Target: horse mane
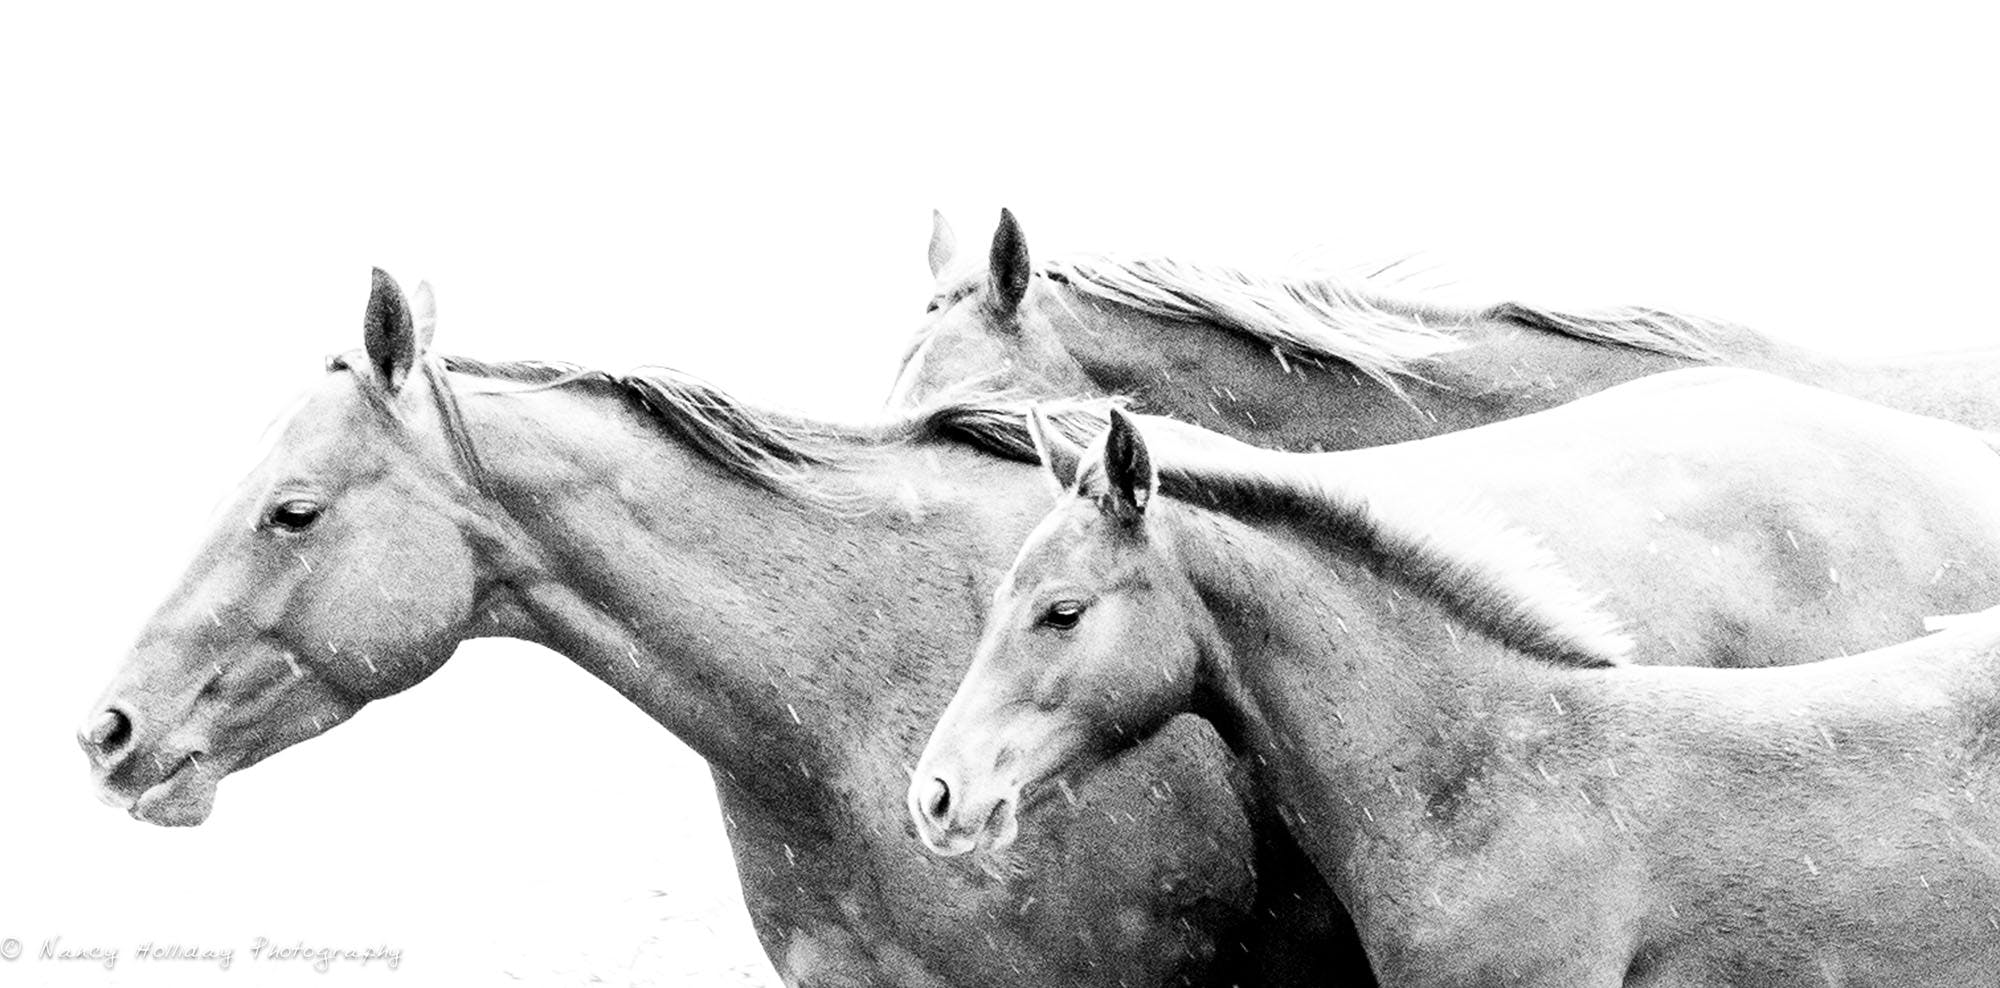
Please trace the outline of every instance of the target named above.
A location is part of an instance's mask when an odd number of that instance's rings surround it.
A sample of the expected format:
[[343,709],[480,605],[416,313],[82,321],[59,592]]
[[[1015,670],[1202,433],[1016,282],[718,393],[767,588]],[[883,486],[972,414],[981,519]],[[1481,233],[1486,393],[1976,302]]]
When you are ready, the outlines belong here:
[[[1373,572],[1438,602],[1458,619],[1517,650],[1563,666],[1592,667],[1623,665],[1632,645],[1615,618],[1601,609],[1596,595],[1586,592],[1535,537],[1469,501],[1412,505],[1402,498],[1370,498],[1367,491],[1336,483],[1312,470],[1281,466],[1266,469],[1212,453],[1185,455],[1178,449],[1156,461],[1161,491],[1170,497],[1242,520],[1283,523],[1354,554]],[[1102,486],[1101,459],[1086,456],[1078,487],[1088,492]],[[1273,454],[1280,461],[1300,454]]]
[[[844,501],[822,481],[824,469],[842,470],[857,466],[868,451],[894,445],[937,443],[962,446],[1006,460],[1029,464],[1039,463],[1026,423],[1027,399],[1006,391],[956,390],[923,405],[875,422],[837,423],[753,406],[702,380],[671,368],[644,368],[620,374],[556,361],[487,361],[461,356],[428,357],[441,370],[482,379],[529,386],[524,390],[597,388],[632,405],[666,437],[683,442],[735,477],[772,492],[823,507]],[[1040,403],[1045,416],[1078,442],[1100,430],[1113,400],[1099,399]],[[454,448],[478,459],[449,398],[452,393],[447,383],[439,399]],[[367,390],[380,394],[366,360],[342,356],[330,359],[329,370],[348,370],[371,383]]]
[[1497,322],[1598,344],[1640,350],[1700,362],[1719,361],[1718,339],[1745,331],[1724,323],[1658,309],[1626,306],[1577,311],[1542,308],[1509,301],[1482,307],[1446,305],[1390,295],[1368,284],[1325,273],[1290,276],[1259,275],[1224,266],[1188,262],[1164,257],[1085,254],[1046,263],[1042,274],[1087,296],[1156,316],[1211,323],[1295,356],[1344,362],[1377,382],[1398,390],[1398,378],[1419,376],[1420,362],[1462,346],[1461,328],[1481,322]]

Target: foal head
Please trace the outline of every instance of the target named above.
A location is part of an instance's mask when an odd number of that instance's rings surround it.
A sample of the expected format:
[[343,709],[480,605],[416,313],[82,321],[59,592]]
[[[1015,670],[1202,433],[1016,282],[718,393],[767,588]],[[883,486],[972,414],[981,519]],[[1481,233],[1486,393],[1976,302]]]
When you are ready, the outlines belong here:
[[1005,848],[1015,836],[1024,792],[1103,761],[1140,740],[1190,705],[1205,646],[1214,634],[1192,586],[1146,521],[1158,481],[1145,445],[1130,417],[1113,410],[1111,426],[1094,454],[1079,458],[1033,416],[1033,433],[1059,491],[1058,507],[1031,534],[998,592],[972,666],[935,730],[913,775],[908,804],[924,842],[939,855]]
[[475,545],[483,523],[465,490],[478,482],[469,446],[455,445],[457,409],[437,367],[423,355],[435,320],[428,286],[419,287],[413,306],[391,278],[377,270],[364,318],[365,351],[331,361],[332,372],[283,427],[277,443],[240,486],[176,589],[157,611],[78,733],[103,798],[145,821],[166,825],[195,825],[208,817],[220,778],[340,723],[370,700],[408,688],[438,668],[465,635],[486,590]]

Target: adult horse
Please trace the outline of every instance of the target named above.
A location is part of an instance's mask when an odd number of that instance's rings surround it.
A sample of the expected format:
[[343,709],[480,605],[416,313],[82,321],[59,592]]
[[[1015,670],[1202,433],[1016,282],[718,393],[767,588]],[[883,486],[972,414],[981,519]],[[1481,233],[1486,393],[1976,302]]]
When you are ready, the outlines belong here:
[[2000,712],[2000,608],[1957,631],[1861,656],[1787,668],[1734,671],[1626,666],[1630,643],[1548,555],[1492,519],[1383,502],[1319,470],[1274,471],[1269,464],[1165,463],[1159,471],[1199,497],[1191,504],[1156,497],[1161,482],[1140,430],[1116,412],[1110,433],[1078,474],[1056,476],[1070,491],[1022,548],[994,606],[972,667],[922,755],[907,799],[926,845],[944,855],[1009,847],[1031,788],[1114,755],[1180,712],[1201,711],[1253,762],[1293,832],[1349,908],[1382,980],[1399,985],[1961,985],[1988,978],[2000,961],[2000,754],[1991,741]]
[[[682,737],[712,764],[752,917],[778,969],[796,984],[1321,984],[1341,958],[1290,949],[1334,923],[1280,835],[1227,797],[1239,769],[1203,722],[1185,717],[1118,765],[1076,786],[1077,805],[1038,815],[1000,874],[930,861],[907,837],[904,770],[957,679],[994,579],[1042,511],[1040,480],[1019,412],[952,404],[877,428],[841,428],[764,412],[674,375],[608,375],[427,356],[431,305],[420,290],[414,318],[394,283],[379,277],[369,303],[364,352],[342,357],[239,490],[232,510],[151,622],[82,734],[105,792],[146,821],[193,824],[206,817],[221,777],[342,722],[365,702],[420,682],[467,636],[512,636],[542,643],[576,661]],[[1800,501],[1843,489],[1858,525],[1878,516],[1857,509],[1866,490],[1883,502],[1939,505],[1941,516],[1978,519],[1979,507],[1945,496],[1955,482],[1935,464],[1897,462],[1874,474],[1834,464],[1798,479]],[[1907,615],[1967,610],[1968,564]],[[1801,523],[1805,544],[1897,545],[1901,528],[1850,535]],[[1688,543],[1665,539],[1658,566],[1683,567]],[[1861,606],[1835,593],[1830,613]],[[1818,642],[1788,659],[1818,658]]]
[[937,282],[926,323],[912,343],[896,383],[891,402],[916,402],[976,378],[1052,396],[1127,394],[1140,410],[1189,421],[1266,447],[1299,450],[1367,447],[1460,430],[1558,405],[1636,377],[1701,363],[1756,368],[1891,407],[2000,431],[2000,347],[1878,360],[1846,360],[1776,341],[1741,327],[1639,307],[1577,313],[1510,303],[1475,308],[1434,304],[1330,277],[1277,278],[1165,258],[1081,256],[1034,267],[1018,223],[1004,209],[984,267],[961,257],[949,224],[936,215],[929,261]]
[[89,717],[80,735],[103,794],[145,822],[191,825],[208,817],[221,778],[346,721],[365,703],[423,681],[468,637],[512,637],[543,644],[576,662],[674,732],[711,763],[752,922],[785,982],[805,986],[1324,984],[1318,961],[1288,953],[1270,910],[1296,913],[1291,900],[1255,903],[1256,871],[1298,873],[1296,862],[1259,862],[1230,763],[1206,726],[1194,719],[1076,788],[1077,808],[1038,820],[1016,858],[989,869],[938,865],[912,843],[900,804],[909,765],[976,639],[979,603],[1041,509],[1040,481],[1019,410],[951,404],[875,428],[841,428],[755,410],[714,389],[669,373],[617,377],[543,364],[491,364],[427,354],[435,310],[424,287],[412,307],[389,277],[377,272],[366,312],[363,351],[339,357],[252,473]]

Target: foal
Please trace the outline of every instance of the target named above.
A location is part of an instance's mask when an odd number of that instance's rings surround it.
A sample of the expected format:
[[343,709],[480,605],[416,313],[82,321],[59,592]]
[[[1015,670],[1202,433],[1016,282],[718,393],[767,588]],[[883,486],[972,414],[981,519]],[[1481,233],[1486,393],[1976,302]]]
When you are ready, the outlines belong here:
[[1489,519],[1367,501],[1332,478],[1311,485],[1241,470],[1173,471],[1191,500],[1162,499],[1146,443],[1130,419],[1118,414],[1098,451],[1060,483],[1068,493],[1029,538],[1002,584],[971,669],[934,732],[914,775],[908,804],[923,841],[939,855],[997,851],[1012,841],[1023,805],[1136,742],[1180,711],[1201,713],[1263,774],[1263,790],[1351,913],[1382,981],[1416,985],[1969,984],[2000,967],[2000,821],[1995,818],[1995,733],[2000,721],[2000,609],[1932,638],[1807,666],[1733,671],[1628,665],[1629,641],[1532,540]]

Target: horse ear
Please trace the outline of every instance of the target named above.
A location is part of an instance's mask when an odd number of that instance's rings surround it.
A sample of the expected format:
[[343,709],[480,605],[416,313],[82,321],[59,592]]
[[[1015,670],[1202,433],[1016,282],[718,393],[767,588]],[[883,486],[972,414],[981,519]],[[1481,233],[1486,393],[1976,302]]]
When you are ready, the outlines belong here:
[[364,347],[377,378],[391,393],[398,390],[416,363],[420,350],[410,307],[398,284],[385,272],[377,268],[373,270],[371,290],[364,319]]
[[1002,314],[1012,314],[1025,297],[1032,272],[1030,258],[1023,233],[1010,210],[1003,208],[991,247],[989,259],[989,275],[992,304]]
[[432,289],[427,281],[421,281],[414,292],[411,301],[418,350],[419,354],[429,351],[434,334],[436,322],[436,306]]
[[1131,417],[1115,408],[1110,411],[1110,427],[1103,446],[1103,465],[1108,490],[1103,503],[1107,511],[1123,519],[1135,522],[1140,519],[1157,489],[1157,476],[1143,437]]
[[1029,434],[1055,495],[1059,497],[1067,493],[1074,487],[1083,455],[1083,450],[1071,443],[1043,415],[1039,407],[1031,407],[1027,417]]
[[933,225],[928,251],[928,261],[930,270],[934,277],[940,277],[955,258],[957,251],[957,240],[954,230],[941,212],[933,209]]

